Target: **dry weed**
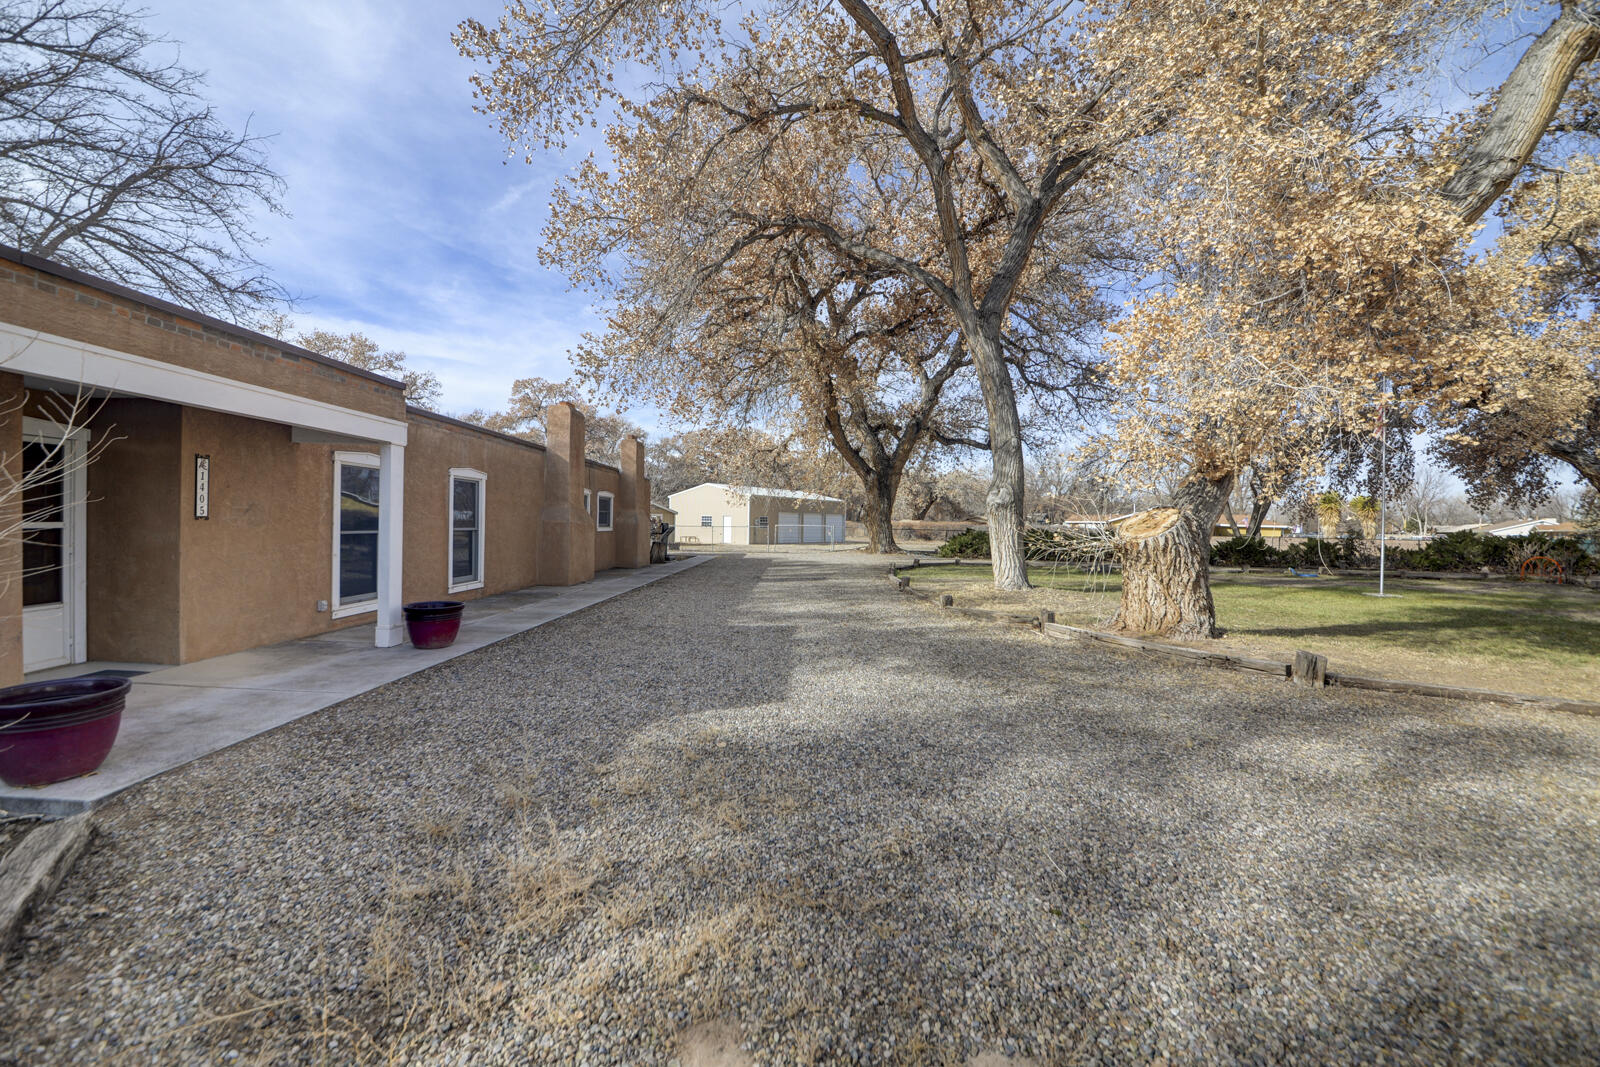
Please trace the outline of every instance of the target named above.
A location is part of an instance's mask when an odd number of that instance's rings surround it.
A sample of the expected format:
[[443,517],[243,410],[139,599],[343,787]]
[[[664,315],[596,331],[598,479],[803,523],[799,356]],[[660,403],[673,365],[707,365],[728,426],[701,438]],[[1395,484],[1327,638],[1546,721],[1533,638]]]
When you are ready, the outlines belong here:
[[617,791],[623,796],[632,798],[644,794],[650,790],[650,782],[647,775],[636,773],[616,780]]
[[563,843],[553,817],[546,813],[550,843],[546,853],[538,856],[518,856],[508,862],[506,873],[506,898],[510,913],[509,930],[513,932],[531,930],[548,936],[566,927],[581,910],[598,878],[595,861],[585,866],[576,862]]
[[638,924],[651,912],[653,906],[650,897],[636,890],[626,889],[614,895],[606,901],[600,917],[605,925],[618,932],[625,932]]
[[680,982],[696,969],[701,958],[726,959],[731,953],[732,939],[737,931],[751,928],[756,911],[749,903],[732,906],[691,925],[662,953],[657,962],[661,969],[661,976],[669,985]]
[[421,831],[425,837],[434,842],[440,842],[458,837],[466,820],[462,813],[448,813],[432,812],[423,818],[420,825]]

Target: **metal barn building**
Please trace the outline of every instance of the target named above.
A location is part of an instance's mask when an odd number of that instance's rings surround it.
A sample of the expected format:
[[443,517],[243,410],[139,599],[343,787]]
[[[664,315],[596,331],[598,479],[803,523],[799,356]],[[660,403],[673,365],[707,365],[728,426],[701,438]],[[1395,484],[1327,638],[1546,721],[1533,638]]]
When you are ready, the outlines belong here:
[[670,495],[668,504],[677,514],[676,541],[687,544],[767,545],[776,544],[839,544],[845,539],[845,506],[843,500],[818,494],[791,490],[727,485],[720,483],[704,483]]

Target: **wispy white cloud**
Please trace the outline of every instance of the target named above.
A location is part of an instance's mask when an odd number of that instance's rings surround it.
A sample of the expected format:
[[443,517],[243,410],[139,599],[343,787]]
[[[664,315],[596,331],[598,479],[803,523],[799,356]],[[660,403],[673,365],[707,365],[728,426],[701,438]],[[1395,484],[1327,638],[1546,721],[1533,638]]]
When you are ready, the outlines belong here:
[[208,96],[228,122],[270,135],[269,158],[286,180],[289,217],[261,219],[257,228],[269,240],[259,256],[297,300],[296,319],[303,327],[362,331],[385,347],[405,350],[415,365],[439,375],[449,410],[503,406],[513,379],[530,375],[561,378],[571,372],[565,353],[597,322],[585,294],[569,292],[565,279],[540,265],[537,254],[551,189],[589,146],[577,144],[568,156],[537,157],[531,165],[511,153],[489,118],[474,111],[469,62],[458,56],[449,35],[462,17],[494,18],[499,4],[439,5],[428,0],[217,4],[212,0],[152,0],[149,8],[154,29],[180,43],[183,63],[208,72]]

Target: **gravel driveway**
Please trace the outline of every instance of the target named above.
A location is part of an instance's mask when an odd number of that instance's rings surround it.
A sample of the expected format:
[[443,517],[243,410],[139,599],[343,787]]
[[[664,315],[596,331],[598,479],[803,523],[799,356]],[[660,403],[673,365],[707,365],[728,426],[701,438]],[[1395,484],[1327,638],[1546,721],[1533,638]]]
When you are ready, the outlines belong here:
[[1600,1042],[1600,722],[1573,716],[1321,692],[1052,642],[1028,632],[955,619],[890,591],[882,565],[856,554],[732,555],[322,712],[132,790],[102,809],[101,836],[0,973],[0,1063],[179,1062],[658,1063],[1100,1063],[1587,1062]]

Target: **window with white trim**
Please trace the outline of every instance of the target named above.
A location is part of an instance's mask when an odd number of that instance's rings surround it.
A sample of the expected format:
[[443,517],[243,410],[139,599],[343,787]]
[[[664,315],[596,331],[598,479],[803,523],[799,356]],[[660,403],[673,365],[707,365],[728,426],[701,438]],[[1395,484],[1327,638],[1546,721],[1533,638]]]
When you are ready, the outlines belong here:
[[613,529],[613,512],[614,494],[602,491],[597,494],[596,503],[596,523],[598,531],[609,531]]
[[701,515],[700,522],[701,527],[708,528],[713,527],[713,516],[709,515]]
[[481,587],[484,583],[484,520],[486,475],[482,472],[465,468],[451,468],[449,482],[449,499],[450,529],[448,591],[454,592]]
[[757,527],[760,529],[767,529],[769,526],[769,516],[760,516],[757,520]]
[[376,610],[379,558],[380,459],[374,454],[336,451],[334,469],[334,559],[332,616],[339,617]]

